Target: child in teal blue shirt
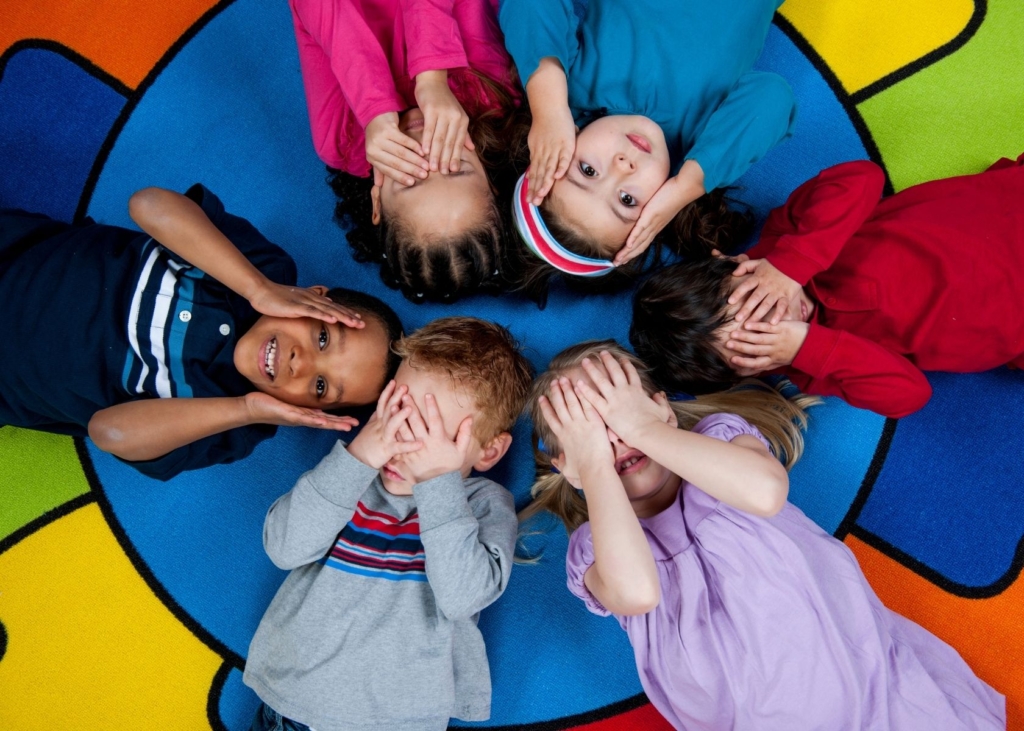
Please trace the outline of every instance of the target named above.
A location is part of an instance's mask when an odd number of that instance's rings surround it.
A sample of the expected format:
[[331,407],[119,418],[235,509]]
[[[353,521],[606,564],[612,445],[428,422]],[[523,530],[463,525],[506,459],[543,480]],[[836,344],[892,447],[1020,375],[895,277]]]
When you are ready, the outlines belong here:
[[524,183],[524,206],[542,206],[543,231],[529,222],[529,211],[516,213],[520,234],[547,240],[530,248],[549,264],[570,275],[589,258],[593,262],[584,276],[602,276],[644,252],[659,232],[703,193],[734,183],[746,169],[791,132],[795,108],[792,90],[779,75],[753,71],[779,0],[693,0],[683,3],[660,0],[591,0],[579,19],[570,0],[503,0],[499,16],[506,43],[525,84],[533,121],[529,137],[530,170]]

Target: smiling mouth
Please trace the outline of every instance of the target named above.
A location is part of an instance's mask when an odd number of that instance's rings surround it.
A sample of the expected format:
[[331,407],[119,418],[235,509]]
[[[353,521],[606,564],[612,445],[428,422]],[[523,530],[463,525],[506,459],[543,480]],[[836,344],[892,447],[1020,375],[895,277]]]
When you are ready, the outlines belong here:
[[633,146],[645,153],[650,154],[651,152],[651,146],[647,139],[639,135],[631,133],[626,135],[627,138]]
[[276,372],[278,346],[276,336],[274,336],[265,344],[263,352],[263,361],[262,363],[264,371],[271,381],[275,380]]
[[631,474],[642,470],[647,464],[649,460],[647,456],[638,452],[632,452],[617,460],[615,465],[617,474],[621,476]]

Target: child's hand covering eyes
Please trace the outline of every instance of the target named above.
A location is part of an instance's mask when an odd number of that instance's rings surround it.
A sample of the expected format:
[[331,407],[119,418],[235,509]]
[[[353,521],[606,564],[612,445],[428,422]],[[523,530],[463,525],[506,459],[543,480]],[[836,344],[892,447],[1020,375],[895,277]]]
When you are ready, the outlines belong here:
[[680,211],[705,193],[703,172],[698,163],[692,159],[686,161],[678,174],[668,179],[645,204],[623,247],[613,259],[615,265],[620,266],[639,256],[648,248],[655,238],[673,219]]
[[730,332],[725,347],[738,353],[728,359],[739,375],[744,376],[756,374],[791,364],[795,358],[807,336],[810,324],[800,321],[791,320],[773,324],[751,320],[742,328],[738,328]]
[[581,364],[597,390],[581,379],[576,383],[576,392],[597,411],[608,426],[628,446],[643,450],[644,434],[646,429],[653,425],[659,426],[669,423],[675,425],[675,415],[664,393],[657,393],[652,397],[647,394],[637,371],[628,359],[617,360],[607,351],[601,351],[600,356],[603,369],[597,365],[589,358],[584,359]]
[[447,85],[447,71],[442,69],[420,73],[416,76],[415,93],[417,105],[424,115],[424,126],[422,138],[422,151],[428,160],[430,170],[444,173],[459,171],[461,151],[464,146],[468,149],[475,149],[472,140],[467,134],[470,119]]
[[775,307],[769,324],[775,325],[782,321],[787,312],[790,301],[798,297],[802,288],[800,284],[777,269],[766,259],[742,261],[733,273],[734,278],[750,274],[748,279],[737,286],[728,299],[729,304],[736,304],[746,296],[746,300],[733,319],[740,324],[748,319],[756,321],[761,320]]
[[310,289],[281,285],[267,281],[249,300],[252,307],[258,312],[265,315],[288,318],[312,317],[329,323],[340,322],[348,327],[359,329],[365,326],[361,315],[352,309],[339,305],[329,298]]
[[578,398],[569,380],[564,376],[551,384],[550,394],[539,398],[539,405],[545,420],[557,439],[562,450],[560,471],[575,487],[580,488],[580,474],[582,466],[614,465],[614,454],[608,437],[606,424],[597,411],[587,402]]
[[412,411],[409,407],[400,408],[401,403],[407,392],[407,386],[397,386],[392,379],[379,397],[376,410],[362,430],[348,446],[348,452],[365,464],[375,469],[379,469],[397,455],[407,453],[421,448],[423,443],[413,440],[400,442],[397,437],[398,431],[407,424],[407,420]]
[[384,175],[405,186],[412,186],[415,182],[415,178],[426,179],[428,172],[428,162],[424,159],[420,144],[399,129],[397,112],[389,112],[377,116],[367,125],[365,133],[367,161],[374,167],[374,184],[381,185]]
[[266,393],[255,391],[244,396],[244,401],[254,423],[259,423],[283,426],[303,426],[331,430],[348,431],[359,424],[354,417],[329,415],[321,410],[296,406],[284,402]]
[[471,447],[472,431],[472,417],[468,416],[460,423],[454,441],[447,436],[437,405],[436,400],[431,393],[424,396],[426,415],[421,414],[410,396],[403,398],[403,411],[409,410],[407,439],[409,433],[422,447],[416,451],[406,454],[401,462],[407,469],[413,482],[420,483],[449,472],[461,470]]

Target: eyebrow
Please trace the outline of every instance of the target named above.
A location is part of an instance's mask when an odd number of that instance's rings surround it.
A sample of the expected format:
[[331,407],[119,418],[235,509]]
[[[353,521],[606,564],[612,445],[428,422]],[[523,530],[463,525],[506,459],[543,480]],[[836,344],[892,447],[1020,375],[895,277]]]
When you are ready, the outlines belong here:
[[[631,219],[622,214],[614,203],[609,203],[609,207],[612,213],[624,223],[631,225],[635,224],[639,217],[639,216],[635,219]],[[570,170],[563,178],[582,190],[589,190],[582,182],[578,181],[573,177],[571,168]]]
[[[450,178],[459,177],[469,174],[471,170],[460,169],[458,172],[450,172],[444,177],[450,179]],[[401,193],[410,190],[416,187],[416,183],[411,186],[401,186],[394,192]],[[416,180],[417,183],[422,183],[427,182],[424,180]]]

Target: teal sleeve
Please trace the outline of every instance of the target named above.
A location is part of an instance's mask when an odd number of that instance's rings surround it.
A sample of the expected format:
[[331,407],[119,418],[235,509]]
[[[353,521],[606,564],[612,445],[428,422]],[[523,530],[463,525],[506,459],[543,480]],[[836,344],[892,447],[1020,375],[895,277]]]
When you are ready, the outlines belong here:
[[516,65],[521,81],[524,87],[543,57],[556,57],[567,74],[578,52],[577,30],[580,23],[573,9],[572,0],[502,0],[499,10],[499,23],[505,38],[506,47]]
[[712,113],[703,129],[697,136],[695,143],[685,157],[697,161],[704,174],[704,187],[706,191],[733,184],[752,165],[774,146],[792,133],[796,110],[793,92],[787,82],[776,74],[761,72],[749,72],[744,74],[722,102]]

